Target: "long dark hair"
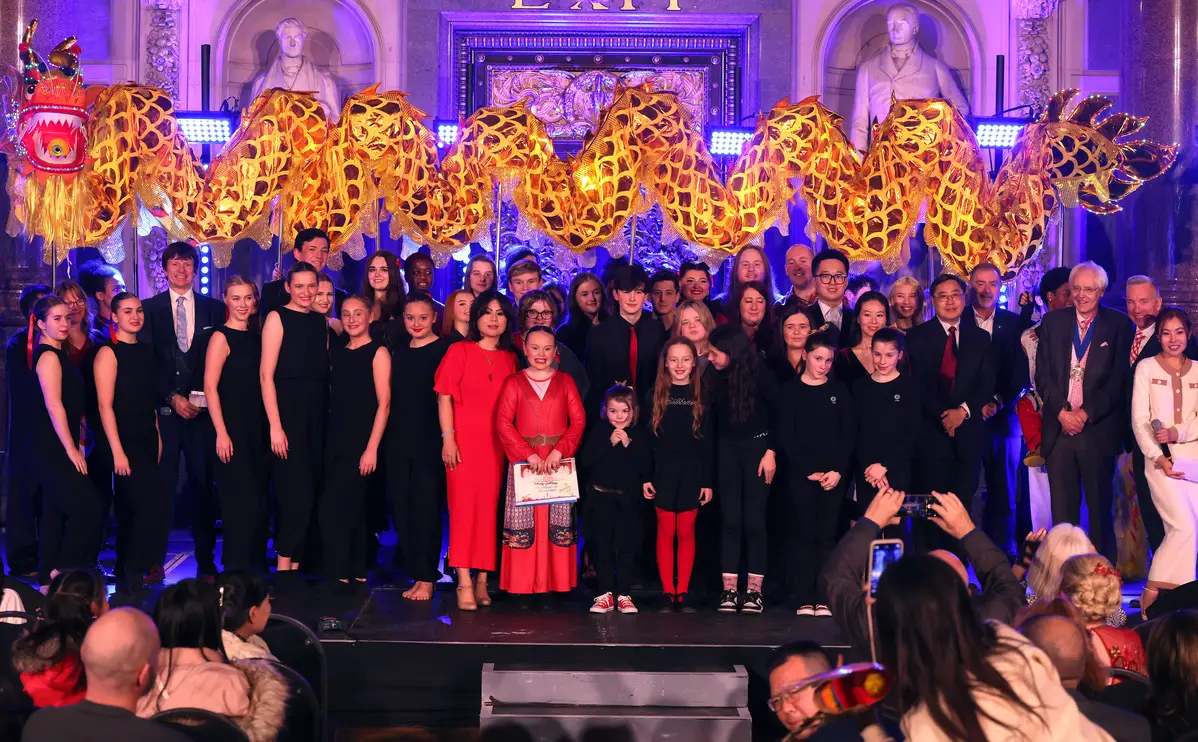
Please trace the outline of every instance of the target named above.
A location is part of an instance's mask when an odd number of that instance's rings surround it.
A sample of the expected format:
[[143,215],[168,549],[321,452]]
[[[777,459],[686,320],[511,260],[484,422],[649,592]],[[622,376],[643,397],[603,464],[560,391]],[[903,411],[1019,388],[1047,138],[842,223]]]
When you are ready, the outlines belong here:
[[767,304],[772,304],[775,299],[773,275],[768,256],[763,248],[755,245],[747,245],[736,254],[730,267],[727,292],[727,297],[735,294],[740,284],[738,275],[739,271],[739,265],[745,252],[756,251],[761,257],[763,264],[763,275],[759,282],[763,284],[767,290],[764,294]]
[[1145,647],[1152,686],[1151,711],[1150,718],[1176,717],[1191,718],[1198,709],[1198,688],[1193,681],[1198,669],[1198,610],[1178,610],[1167,614],[1159,619],[1149,634]]
[[757,379],[760,360],[759,355],[752,341],[740,327],[732,325],[719,325],[709,335],[709,345],[729,356],[729,363],[727,368],[719,373],[720,383],[719,388],[722,393],[727,395],[734,422],[740,424],[750,419],[755,411],[757,392]]
[[384,260],[389,279],[380,311],[380,319],[384,321],[401,316],[405,298],[404,282],[400,276],[399,265],[397,256],[389,250],[379,249],[366,259],[361,292],[363,296],[368,297],[370,302],[367,306],[372,309],[375,302],[375,292],[369,281],[369,268],[374,259],[380,257]]
[[600,293],[600,301],[597,314],[600,323],[610,315],[607,304],[607,293],[604,289],[604,285],[598,276],[590,272],[583,271],[576,274],[571,281],[567,295],[567,313],[563,325],[573,325],[577,324],[585,326],[592,324],[592,320],[581,308],[577,299],[577,291],[586,283],[592,281],[598,285]]
[[[16,641],[12,650],[18,654],[37,655],[52,666],[72,655],[78,655],[86,633],[97,617],[94,606],[105,599],[106,585],[101,575],[94,571],[85,569],[75,569],[59,573],[50,583],[47,600],[40,618],[29,633]],[[56,645],[56,649],[48,655],[39,655],[39,648],[48,645]],[[81,672],[76,690],[85,687],[85,678]]]
[[1019,651],[1014,645],[1004,644],[993,627],[981,621],[972,604],[967,587],[958,574],[943,561],[928,555],[905,556],[881,574],[874,611],[879,663],[892,672],[897,682],[891,694],[903,715],[923,703],[933,721],[946,737],[964,742],[987,742],[981,719],[1003,724],[979,705],[973,691],[993,697],[1044,722],[1037,712],[1015,692],[1008,680],[990,663],[993,654]]
[[[153,617],[158,628],[162,649],[188,648],[206,650],[217,653],[226,663],[221,634],[221,621],[218,592],[214,586],[194,578],[188,578],[166,588],[158,598]],[[165,691],[173,671],[174,653],[168,653],[167,666],[157,701],[161,703],[161,693]]]
[[753,336],[753,341],[759,351],[767,349],[773,337],[773,295],[762,281],[750,281],[737,286],[725,304],[724,313],[730,323],[744,329],[744,324],[741,312],[741,304],[745,294],[750,290],[757,292],[763,299],[765,306],[761,322]]
[[262,604],[271,595],[264,576],[256,572],[239,570],[223,573],[219,581],[219,605],[223,630],[234,632],[248,622],[250,610]]
[[504,332],[499,338],[497,348],[501,350],[513,350],[513,334],[516,330],[517,322],[515,315],[515,310],[509,298],[493,289],[481,293],[474,300],[471,306],[468,335],[467,339],[476,343],[483,338],[479,328],[479,322],[492,302],[498,302],[502,312],[506,318],[506,326]]
[[862,332],[860,320],[860,316],[864,306],[868,302],[877,302],[883,307],[885,314],[885,321],[882,328],[890,326],[892,319],[890,303],[886,296],[879,292],[870,290],[863,293],[857,297],[853,310],[853,316],[854,322],[847,339],[847,343],[843,347],[851,349],[862,341]]

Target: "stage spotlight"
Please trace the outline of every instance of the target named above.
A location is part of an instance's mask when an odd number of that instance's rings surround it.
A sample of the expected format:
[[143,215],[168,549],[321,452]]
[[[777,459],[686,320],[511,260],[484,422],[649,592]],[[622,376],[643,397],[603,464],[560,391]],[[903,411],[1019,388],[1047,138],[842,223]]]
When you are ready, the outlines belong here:
[[456,143],[459,133],[459,126],[458,122],[444,121],[435,122],[436,143],[439,150],[450,147]]
[[240,113],[236,111],[176,111],[175,116],[184,135],[190,144],[222,144],[228,141],[236,130],[240,117]]
[[978,118],[974,120],[974,131],[979,147],[983,148],[1004,149],[1011,149],[1023,129],[1027,124],[1032,123],[1030,119],[996,117]]
[[708,136],[709,150],[712,155],[723,156],[737,156],[741,155],[745,144],[753,137],[754,130],[748,128],[724,129],[710,129]]
[[210,291],[209,270],[208,264],[210,260],[210,246],[207,244],[201,244],[199,247],[199,252],[201,256],[202,269],[201,284],[200,292],[205,295],[209,295]]

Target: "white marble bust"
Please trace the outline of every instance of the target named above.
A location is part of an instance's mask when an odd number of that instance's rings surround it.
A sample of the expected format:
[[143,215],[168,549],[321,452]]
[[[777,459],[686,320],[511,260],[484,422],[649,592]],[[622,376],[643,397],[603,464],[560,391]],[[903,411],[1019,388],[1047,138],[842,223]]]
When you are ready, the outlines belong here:
[[857,73],[855,96],[851,121],[850,139],[858,150],[865,151],[868,147],[872,121],[882,121],[889,112],[892,96],[897,99],[942,98],[954,103],[962,115],[969,115],[969,104],[963,93],[957,86],[947,65],[923,52],[915,40],[919,25],[918,9],[907,3],[900,3],[887,8],[888,47],[861,63]]
[[341,107],[340,97],[334,79],[328,72],[318,67],[302,52],[307,35],[307,26],[297,18],[286,18],[277,25],[275,32],[280,48],[280,53],[267,70],[255,79],[252,86],[252,93],[255,98],[264,90],[278,88],[300,92],[310,92],[321,105],[330,120],[335,121],[339,115]]

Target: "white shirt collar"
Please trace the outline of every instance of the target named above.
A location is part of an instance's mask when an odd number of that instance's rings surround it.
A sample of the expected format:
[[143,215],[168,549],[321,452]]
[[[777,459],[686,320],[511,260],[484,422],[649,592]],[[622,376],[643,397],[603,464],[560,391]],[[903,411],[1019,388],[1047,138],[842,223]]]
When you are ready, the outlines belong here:
[[830,312],[841,312],[843,307],[843,303],[839,303],[834,305],[830,305],[826,303],[821,299],[817,300],[822,312],[825,316]]
[[1139,328],[1136,329],[1136,333],[1145,339],[1145,340],[1150,338],[1154,335],[1155,329],[1155,324],[1143,329]]
[[172,303],[177,303],[178,298],[183,298],[190,302],[194,300],[194,292],[192,288],[188,288],[186,292],[182,294],[169,287],[169,289],[172,299]]
[[940,322],[947,335],[950,328],[957,328],[959,333],[960,327],[960,319],[953,323],[949,323],[939,318],[936,319]]

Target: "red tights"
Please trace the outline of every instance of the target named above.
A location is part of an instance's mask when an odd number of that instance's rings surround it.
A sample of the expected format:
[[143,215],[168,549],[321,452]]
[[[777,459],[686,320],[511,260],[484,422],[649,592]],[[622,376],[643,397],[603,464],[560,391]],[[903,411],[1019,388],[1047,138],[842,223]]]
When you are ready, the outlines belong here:
[[[695,525],[698,510],[691,510],[677,513],[657,508],[656,512],[657,518],[657,534],[656,555],[664,593],[670,595],[687,594],[695,556]],[[675,562],[675,535],[677,539],[677,583],[674,582]]]

